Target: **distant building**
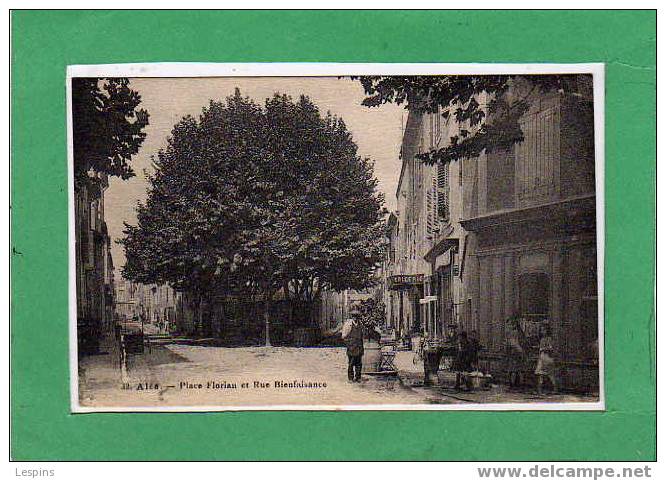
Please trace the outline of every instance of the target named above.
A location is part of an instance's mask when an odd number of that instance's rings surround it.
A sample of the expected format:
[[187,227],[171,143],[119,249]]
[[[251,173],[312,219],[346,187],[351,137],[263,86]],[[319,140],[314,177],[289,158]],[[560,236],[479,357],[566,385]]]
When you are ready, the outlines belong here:
[[348,289],[340,292],[330,291],[329,290],[322,292],[321,296],[319,317],[322,330],[326,331],[334,329],[342,324],[342,322],[350,317],[350,312],[352,307],[362,301],[373,297],[374,293],[373,289],[369,289],[362,291]]
[[116,318],[120,320],[129,319],[133,318],[136,314],[138,317],[138,312],[136,292],[136,287],[137,285],[121,277],[115,284],[115,296],[116,300],[115,311]]
[[146,284],[135,283],[121,278],[116,284],[116,315],[119,320],[143,317],[144,321],[157,327],[166,332],[170,332],[177,328],[177,316],[179,311],[182,295],[166,285]]

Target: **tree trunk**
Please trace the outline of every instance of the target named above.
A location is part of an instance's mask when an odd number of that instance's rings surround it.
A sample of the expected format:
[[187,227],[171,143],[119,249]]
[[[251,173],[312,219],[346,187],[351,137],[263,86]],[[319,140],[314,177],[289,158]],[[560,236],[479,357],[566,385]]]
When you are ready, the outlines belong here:
[[270,316],[269,312],[270,304],[270,297],[268,292],[266,290],[265,294],[264,305],[264,310],[265,332],[265,347],[271,347],[270,334]]
[[200,293],[199,295],[198,310],[198,316],[196,333],[201,336],[203,336],[203,297]]

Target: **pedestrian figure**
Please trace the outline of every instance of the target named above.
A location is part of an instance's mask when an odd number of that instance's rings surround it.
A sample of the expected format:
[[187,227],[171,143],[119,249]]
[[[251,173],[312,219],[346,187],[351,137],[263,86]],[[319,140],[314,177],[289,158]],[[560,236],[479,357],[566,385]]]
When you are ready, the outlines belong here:
[[472,330],[470,335],[469,342],[469,359],[470,367],[474,369],[479,370],[479,352],[482,348],[477,330]]
[[363,327],[360,321],[358,310],[354,309],[351,313],[351,317],[344,322],[342,330],[342,337],[346,344],[348,361],[348,378],[349,382],[361,382],[362,358],[364,353],[363,340]]
[[457,345],[458,336],[459,336],[458,330],[458,326],[455,324],[449,324],[446,330],[446,335],[445,333],[447,343],[452,343]]
[[537,379],[537,391],[539,395],[543,393],[543,383],[545,379],[549,380],[552,386],[553,392],[557,392],[558,386],[555,369],[554,350],[550,325],[544,322],[540,327],[539,355],[535,372]]
[[119,343],[121,339],[121,334],[122,328],[119,320],[116,320],[115,324],[114,325],[114,332],[116,340]]
[[422,350],[422,354],[424,366],[424,386],[430,386],[437,382],[438,382],[438,373],[442,356],[444,351],[443,346],[435,344],[433,346],[424,339],[422,342],[423,345]]
[[466,331],[461,331],[458,337],[458,343],[456,356],[453,365],[453,369],[456,373],[456,378],[455,389],[461,389],[463,380],[463,373],[471,371],[471,345]]
[[514,320],[507,323],[507,331],[505,351],[509,384],[510,387],[519,387],[521,384],[521,378],[522,372],[525,368],[526,357],[525,354],[525,347],[526,342],[524,334],[518,320]]

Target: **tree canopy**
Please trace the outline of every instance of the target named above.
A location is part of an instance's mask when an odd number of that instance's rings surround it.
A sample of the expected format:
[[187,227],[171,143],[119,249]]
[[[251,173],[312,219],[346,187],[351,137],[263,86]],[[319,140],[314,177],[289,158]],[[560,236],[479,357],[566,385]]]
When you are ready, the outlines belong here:
[[351,135],[342,120],[329,114],[323,116],[309,98],[302,96],[295,102],[288,96],[276,94],[261,106],[237,92],[225,101],[211,101],[198,118],[185,117],[175,126],[165,148],[153,159],[155,173],[149,177],[148,199],[138,206],[137,226],[126,225],[123,240],[127,261],[123,270],[124,277],[143,283],[167,283],[180,290],[193,290],[204,295],[220,288],[223,292],[268,300],[281,288],[287,296],[313,301],[323,288],[342,289],[367,287],[372,283],[374,268],[382,259],[383,196],[378,191],[371,160],[360,157]]
[[[393,103],[421,113],[440,113],[445,119],[452,116],[462,127],[459,134],[451,137],[448,145],[417,155],[427,163],[445,163],[464,158],[475,158],[484,151],[490,152],[509,147],[525,139],[518,120],[529,108],[535,91],[545,92],[554,91],[579,95],[591,84],[591,75],[443,75],[421,76],[369,76],[351,77],[360,81],[367,97],[361,103],[369,107],[375,107],[387,103]],[[518,77],[526,81],[532,86],[524,95],[506,95]],[[488,94],[488,103],[484,106],[479,103],[480,94]]]
[[135,175],[130,165],[130,158],[137,153],[146,135],[143,129],[148,125],[149,117],[147,110],[138,108],[141,103],[141,97],[136,91],[131,89],[128,78],[72,78],[72,107],[74,162],[75,173],[78,177],[89,169],[125,180]]

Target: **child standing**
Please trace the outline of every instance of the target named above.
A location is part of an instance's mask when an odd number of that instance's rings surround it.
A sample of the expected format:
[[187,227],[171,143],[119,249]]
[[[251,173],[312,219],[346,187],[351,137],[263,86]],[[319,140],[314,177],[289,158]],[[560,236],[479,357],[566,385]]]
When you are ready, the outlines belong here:
[[535,372],[537,378],[537,391],[539,395],[543,392],[543,383],[546,378],[549,380],[553,388],[553,392],[557,392],[558,386],[556,375],[556,369],[554,357],[554,350],[551,329],[549,323],[542,323],[540,331],[539,355]]

